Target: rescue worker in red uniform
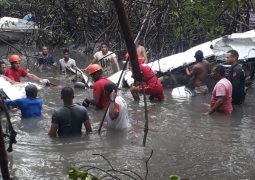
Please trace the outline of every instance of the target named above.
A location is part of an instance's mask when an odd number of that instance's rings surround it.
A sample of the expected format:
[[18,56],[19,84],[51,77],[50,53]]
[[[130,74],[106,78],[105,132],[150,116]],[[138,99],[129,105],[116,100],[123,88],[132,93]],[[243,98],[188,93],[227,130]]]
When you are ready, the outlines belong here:
[[95,105],[97,109],[105,109],[107,108],[109,104],[109,100],[107,96],[105,95],[104,90],[104,86],[111,81],[106,78],[102,76],[103,70],[103,69],[100,65],[96,64],[92,64],[90,65],[89,65],[87,69],[86,68],[87,73],[91,76],[94,82],[93,89],[93,99],[87,99],[87,98],[83,101],[83,105],[87,107],[89,106],[89,104]]
[[[144,60],[144,58],[138,58],[139,66],[141,71],[143,75],[142,82],[144,85],[144,89],[146,94],[150,95],[150,99],[152,100],[152,99],[156,98],[160,101],[164,101],[163,86],[153,71],[148,65],[142,64]],[[137,86],[133,85],[132,86],[130,89],[131,92],[135,101],[139,101],[140,100],[139,95],[139,93],[143,93],[142,85]]]
[[20,68],[20,63],[21,59],[18,55],[12,54],[14,55],[10,55],[9,60],[9,61],[11,64],[11,68],[7,69],[6,73],[5,71],[5,76],[6,76],[12,80],[18,82],[20,82],[20,78],[23,77],[27,77],[33,80],[41,83],[44,84],[50,83],[51,82],[47,79],[42,79],[33,74],[29,73],[24,69],[21,66]]

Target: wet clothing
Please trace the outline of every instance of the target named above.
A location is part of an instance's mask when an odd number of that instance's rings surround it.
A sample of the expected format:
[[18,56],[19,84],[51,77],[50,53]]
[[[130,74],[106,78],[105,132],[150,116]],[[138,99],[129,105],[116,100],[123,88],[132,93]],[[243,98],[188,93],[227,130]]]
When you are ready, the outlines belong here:
[[99,109],[106,109],[108,107],[109,103],[109,101],[107,97],[104,92],[104,87],[106,83],[111,82],[111,81],[107,79],[104,77],[101,78],[94,83],[93,88],[93,96],[94,98],[98,96],[100,97],[99,99],[99,103],[95,106]]
[[89,119],[86,108],[83,106],[76,104],[74,104],[70,106],[65,106],[55,111],[54,112],[52,116],[52,123],[57,124],[59,125],[58,130],[58,132],[57,132],[59,136],[81,135],[82,124]]
[[26,118],[39,117],[43,114],[41,114],[42,106],[42,100],[38,98],[23,98],[19,99],[11,101],[6,101],[6,105],[9,106],[16,107],[14,108],[19,108],[21,111],[22,118]]
[[20,67],[19,67],[18,71],[17,71],[12,68],[7,69],[6,74],[5,72],[5,76],[6,76],[12,80],[17,81],[15,82],[20,82],[20,77],[26,77],[28,73],[27,72],[26,70]]
[[233,87],[232,100],[232,104],[235,105],[242,104],[244,102],[245,98],[245,74],[240,64],[235,64],[237,65],[232,66],[230,70],[229,77],[230,78],[228,78],[231,83]]
[[67,68],[65,67],[75,67],[76,65],[76,61],[73,59],[71,58],[70,57],[68,61],[65,61],[64,58],[59,60],[60,65],[60,69],[63,71]]
[[220,112],[222,112],[226,114],[230,114],[231,113],[233,109],[232,104],[232,85],[230,81],[228,79],[224,78],[217,82],[217,83],[214,88],[212,93],[211,102],[210,104],[212,109],[213,105],[214,106],[219,96],[225,96],[225,100],[222,105],[218,110]]
[[103,51],[99,51],[94,54],[94,59],[96,59],[97,63],[102,66],[104,75],[108,77],[109,76],[113,74],[114,73],[112,67],[112,61],[115,59],[113,58],[117,58],[116,54],[111,52],[112,51],[108,51],[107,54],[104,55],[102,52]]
[[[163,86],[150,67],[147,65],[140,64],[140,69],[143,74],[143,76],[142,80],[144,83],[144,87],[145,93],[151,96],[151,98],[156,98],[160,101],[162,101],[164,100],[163,87]],[[142,87],[142,85],[140,85],[139,88],[139,92],[141,93],[143,92]]]
[[125,100],[122,97],[118,96],[115,99],[115,103],[118,104],[119,114],[117,118],[112,120],[109,115],[109,109],[106,115],[105,119],[107,122],[107,126],[109,129],[113,129],[118,130],[124,129],[128,127],[129,120],[128,115],[127,104]]
[[52,54],[48,53],[49,54],[45,55],[42,53],[40,53],[37,59],[38,59],[38,61],[39,65],[44,64],[53,64],[54,63]]

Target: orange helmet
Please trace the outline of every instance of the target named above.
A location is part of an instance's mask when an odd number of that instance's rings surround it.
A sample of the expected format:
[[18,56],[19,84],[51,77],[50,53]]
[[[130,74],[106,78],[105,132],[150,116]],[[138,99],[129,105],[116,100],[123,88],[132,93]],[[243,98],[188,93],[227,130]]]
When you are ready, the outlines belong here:
[[19,55],[13,54],[14,55],[10,55],[9,58],[9,62],[11,63],[20,61],[21,59]]
[[104,70],[103,69],[99,64],[91,64],[91,66],[90,64],[86,70],[89,75],[90,75],[100,70]]

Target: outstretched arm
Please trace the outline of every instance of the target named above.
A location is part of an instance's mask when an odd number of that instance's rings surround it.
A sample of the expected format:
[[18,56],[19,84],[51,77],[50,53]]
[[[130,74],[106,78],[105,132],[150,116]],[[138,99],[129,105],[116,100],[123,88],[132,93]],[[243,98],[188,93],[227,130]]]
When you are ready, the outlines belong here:
[[28,72],[27,77],[35,81],[40,82],[41,78],[40,78],[37,76],[33,74],[29,73]]

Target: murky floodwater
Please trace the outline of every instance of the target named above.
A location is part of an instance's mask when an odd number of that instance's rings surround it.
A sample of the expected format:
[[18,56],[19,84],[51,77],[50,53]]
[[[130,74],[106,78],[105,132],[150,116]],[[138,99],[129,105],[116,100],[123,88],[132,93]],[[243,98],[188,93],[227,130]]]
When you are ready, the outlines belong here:
[[[162,103],[148,102],[149,118],[149,130],[146,147],[142,147],[144,119],[143,101],[138,104],[133,102],[131,94],[128,90],[120,90],[119,94],[123,96],[128,103],[130,122],[130,127],[126,133],[113,133],[107,132],[105,128],[100,137],[97,133],[98,127],[104,112],[102,111],[95,111],[92,106],[88,110],[94,132],[89,135],[84,135],[80,138],[59,138],[53,139],[49,138],[47,134],[51,123],[51,115],[54,110],[62,105],[60,98],[60,89],[46,87],[40,91],[39,95],[44,101],[43,112],[44,116],[42,119],[24,120],[19,119],[20,113],[17,111],[12,112],[12,120],[18,133],[17,138],[18,143],[14,146],[14,150],[9,156],[11,174],[19,179],[68,179],[67,172],[67,167],[71,165],[75,166],[90,165],[105,168],[110,168],[102,158],[93,154],[98,153],[103,155],[108,158],[113,166],[119,169],[129,169],[134,171],[144,177],[145,173],[145,162],[153,149],[154,153],[149,163],[149,172],[148,179],[153,180],[162,179],[168,179],[169,175],[177,174],[184,178],[194,179],[198,180],[223,179],[235,180],[236,179],[255,179],[255,139],[254,131],[255,127],[254,98],[248,96],[244,105],[239,107],[234,107],[234,113],[230,116],[224,116],[217,114],[210,116],[202,115],[209,110],[205,103],[209,102],[210,96],[199,96],[191,98],[172,98],[167,90],[164,91],[168,99]],[[63,85],[71,85],[70,80],[57,73],[39,73],[43,77],[47,77],[55,83]],[[80,102],[86,97],[91,97],[93,90],[85,90],[75,89],[75,102]],[[131,179],[127,177],[125,179]]]

